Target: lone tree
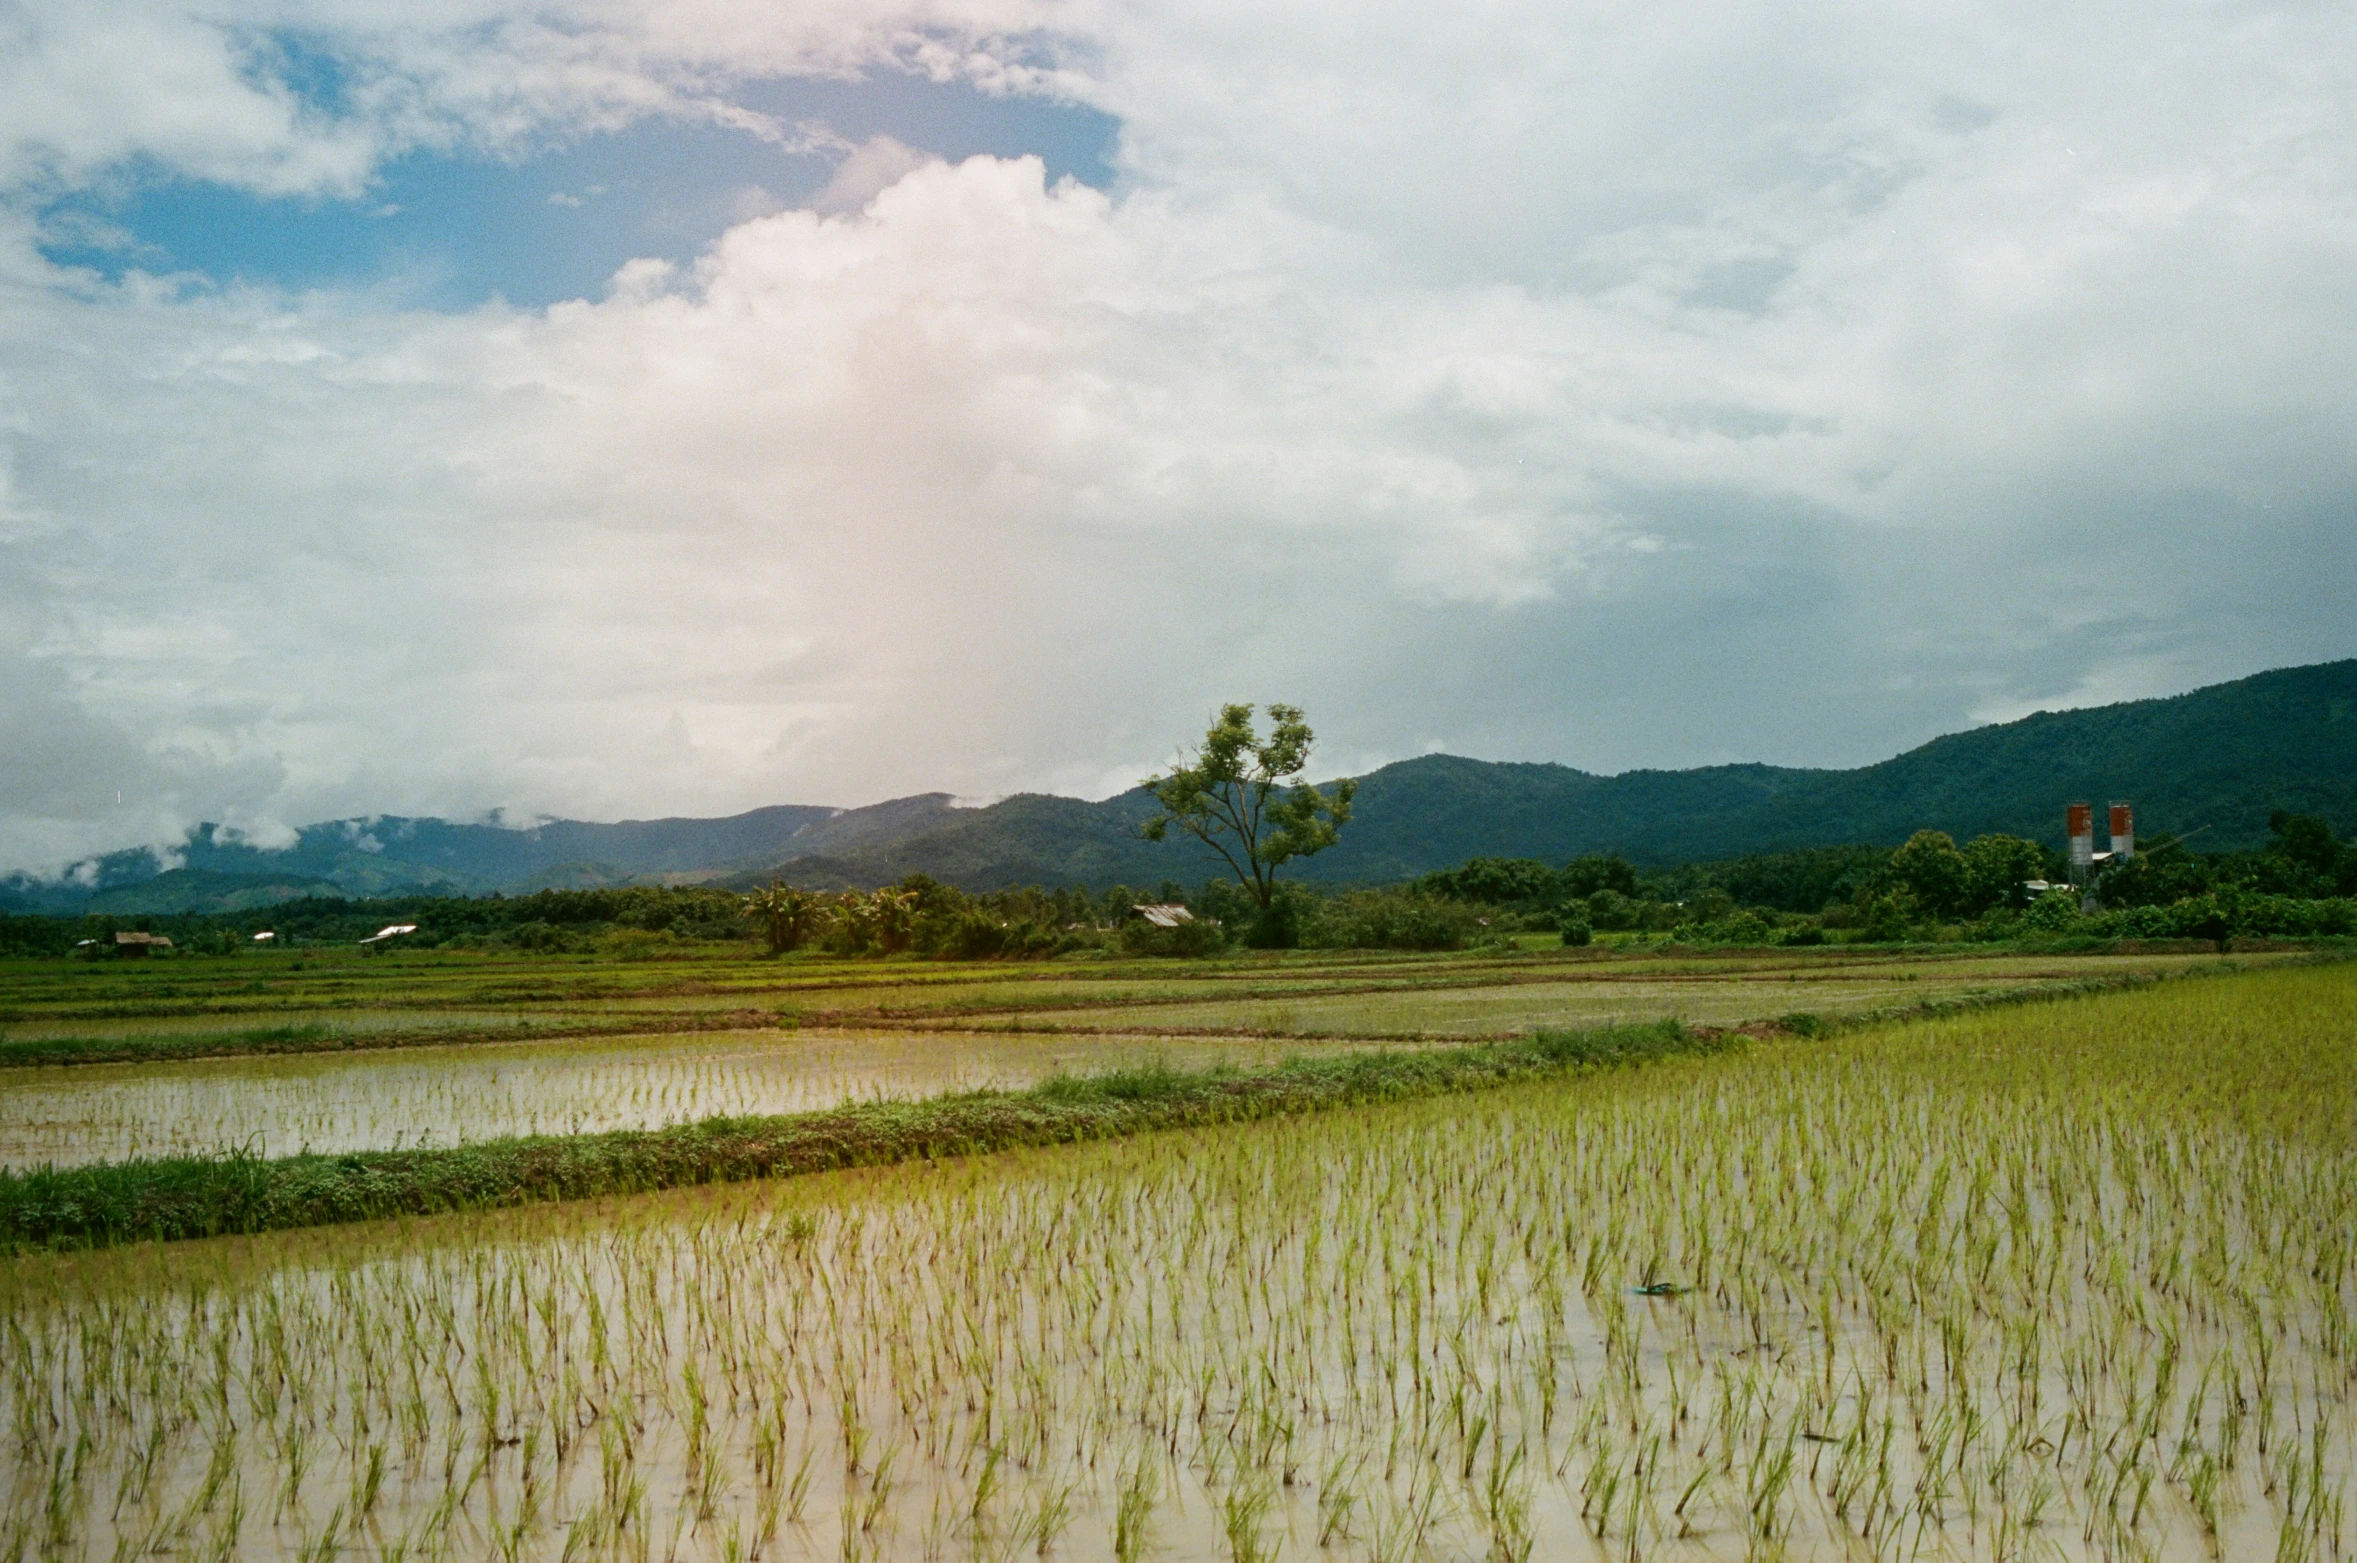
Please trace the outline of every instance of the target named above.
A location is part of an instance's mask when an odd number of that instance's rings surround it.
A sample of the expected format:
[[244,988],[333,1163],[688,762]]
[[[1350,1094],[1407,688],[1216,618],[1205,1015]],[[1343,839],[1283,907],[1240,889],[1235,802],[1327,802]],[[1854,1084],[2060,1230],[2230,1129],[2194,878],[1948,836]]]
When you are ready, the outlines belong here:
[[1141,827],[1145,838],[1161,842],[1174,827],[1218,852],[1265,913],[1271,904],[1277,868],[1293,858],[1309,856],[1332,845],[1350,816],[1356,782],[1346,779],[1335,784],[1331,796],[1302,780],[1314,738],[1298,707],[1274,703],[1267,708],[1272,730],[1264,740],[1255,732],[1253,705],[1229,703],[1206,735],[1202,745],[1167,772],[1140,783],[1153,792],[1161,811]]

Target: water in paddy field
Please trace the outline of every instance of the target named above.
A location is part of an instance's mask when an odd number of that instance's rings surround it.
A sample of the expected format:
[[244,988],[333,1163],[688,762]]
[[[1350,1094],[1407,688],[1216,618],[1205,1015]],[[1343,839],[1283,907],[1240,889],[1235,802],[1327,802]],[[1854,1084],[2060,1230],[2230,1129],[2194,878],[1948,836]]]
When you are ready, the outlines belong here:
[[1662,962],[1535,965],[1475,982],[1432,982],[1383,990],[1236,998],[1217,995],[1186,1002],[1038,1010],[946,1022],[979,1029],[1011,1025],[1191,1032],[1224,1030],[1316,1036],[1489,1036],[1676,1019],[1698,1025],[1733,1025],[1803,1012],[1822,1017],[1848,1016],[2135,976],[2174,974],[2217,962],[2167,956],[2076,958],[2058,961],[2016,957],[1913,960],[1778,961],[1761,970],[1729,961],[1683,961],[1673,973]]
[[2319,1066],[2348,1098],[2347,1027],[2305,1052],[2266,1039],[2301,1017],[2260,1014],[2199,1044],[2254,1053],[2252,1073],[2176,1119],[2149,1048],[2072,1073],[2090,1014],[1981,1016],[1945,1031],[1621,1072],[1282,1123],[477,1217],[16,1261],[0,1271],[0,1555],[582,1559],[1485,1558],[2333,1558],[2348,1544],[2357,1162],[2313,1120],[2257,1136],[2240,1117],[2255,1082]]
[[0,1165],[16,1170],[239,1149],[255,1154],[330,1153],[670,1124],[715,1116],[789,1113],[862,1100],[1028,1085],[1060,1071],[1101,1071],[1162,1059],[1178,1066],[1262,1063],[1302,1047],[1251,1041],[773,1030],[221,1059],[0,1070]]
[[[1925,983],[1895,978],[1798,983],[1757,980],[1525,982],[1506,985],[1043,1011],[1008,1017],[1019,1024],[1249,1031],[1314,1036],[1483,1036],[1679,1019],[1698,1024],[1728,1024],[1768,1018],[1798,1010],[1831,1015],[1992,991],[2000,985],[1971,979]],[[983,1017],[970,1025],[985,1030],[997,1022]]]

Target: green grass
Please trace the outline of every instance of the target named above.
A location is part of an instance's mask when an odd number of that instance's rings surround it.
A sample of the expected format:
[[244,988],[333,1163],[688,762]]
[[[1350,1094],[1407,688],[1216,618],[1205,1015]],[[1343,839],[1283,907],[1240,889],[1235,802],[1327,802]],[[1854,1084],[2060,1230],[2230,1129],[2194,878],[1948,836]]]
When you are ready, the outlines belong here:
[[[802,1026],[934,1028],[952,1024],[1075,1030],[1297,1030],[1343,1034],[1503,1034],[1536,1028],[1617,1023],[1668,1014],[1715,1023],[1765,1017],[1785,1008],[1880,1007],[1889,983],[1922,980],[1965,990],[2075,981],[2109,971],[2173,972],[2217,968],[2218,956],[2034,955],[1954,948],[1913,954],[1845,949],[1664,954],[1562,949],[1514,954],[1250,953],[1203,962],[1073,960],[1002,964],[711,957],[643,964],[429,952],[380,959],[249,956],[116,963],[0,962],[0,1067],[132,1062],[226,1056]],[[1858,995],[1799,1000],[1749,990],[1773,982],[1853,986]],[[1291,1010],[1301,1027],[1261,1025],[1259,1013]]]
[[[2349,1556],[2357,1371],[2357,966],[2233,974],[1752,1041],[1621,1069],[1523,1054],[1478,1092],[1400,1079],[1316,1113],[1215,1099],[1192,1125],[972,1156],[437,1217],[0,1259],[0,1557],[864,1558],[1596,1558],[2329,1559]],[[1067,1129],[1185,1102],[1209,1077],[1151,1066],[1020,1094]]]
[[69,1167],[134,1159],[214,1154],[232,1146],[267,1157],[459,1145],[498,1139],[657,1128],[719,1116],[778,1115],[832,1108],[847,1102],[930,1097],[963,1091],[1023,1089],[1058,1071],[1096,1071],[1158,1057],[1183,1067],[1263,1067],[1289,1054],[1363,1049],[1367,1042],[1222,1036],[1168,1038],[890,1029],[772,1029],[552,1040],[542,1036],[431,1049],[370,1050],[0,1071],[0,1168]]
[[215,1236],[406,1215],[608,1195],[1118,1136],[1159,1129],[1242,1121],[1342,1104],[1474,1089],[1575,1068],[1627,1063],[1727,1046],[1725,1040],[1668,1023],[1636,1028],[1539,1034],[1523,1040],[1463,1047],[1289,1059],[1267,1070],[1138,1068],[1095,1075],[1060,1075],[1024,1091],[965,1093],[917,1101],[866,1103],[806,1114],[711,1119],[670,1128],[487,1141],[464,1147],[269,1158],[238,1154],[146,1160],[0,1175],[0,1241],[22,1247],[55,1247]]

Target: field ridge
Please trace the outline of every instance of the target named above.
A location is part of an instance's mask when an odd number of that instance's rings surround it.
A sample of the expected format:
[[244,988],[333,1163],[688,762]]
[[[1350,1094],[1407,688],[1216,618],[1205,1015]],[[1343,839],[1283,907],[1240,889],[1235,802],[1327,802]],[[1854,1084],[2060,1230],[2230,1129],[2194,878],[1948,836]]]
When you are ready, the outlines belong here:
[[875,1102],[773,1117],[720,1117],[658,1129],[491,1140],[459,1147],[268,1158],[241,1154],[144,1160],[0,1175],[0,1242],[13,1249],[100,1246],[143,1240],[164,1241],[631,1193],[1252,1120],[1364,1102],[1474,1090],[1580,1069],[1631,1065],[1744,1045],[1739,1034],[1672,1023],[1538,1034],[1510,1041],[1289,1059],[1262,1070],[1139,1068],[1085,1076],[1060,1075],[1023,1090],[968,1092],[910,1101]]

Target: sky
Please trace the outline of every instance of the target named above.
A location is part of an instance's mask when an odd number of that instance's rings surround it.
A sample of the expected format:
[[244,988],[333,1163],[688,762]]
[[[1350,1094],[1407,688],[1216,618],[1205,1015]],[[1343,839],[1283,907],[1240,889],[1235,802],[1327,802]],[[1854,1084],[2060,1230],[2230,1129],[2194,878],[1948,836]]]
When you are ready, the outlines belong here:
[[309,820],[379,813],[611,819],[1034,789],[1103,797],[1162,765],[1230,699],[1304,705],[1328,775],[1435,751],[1617,770],[1736,762],[1855,766],[1981,721],[2156,694],[2357,652],[2357,13],[2344,3],[1810,4],[1145,0],[0,0],[0,867],[45,871],[214,820],[267,846]]

